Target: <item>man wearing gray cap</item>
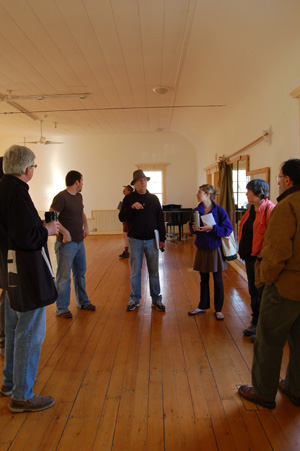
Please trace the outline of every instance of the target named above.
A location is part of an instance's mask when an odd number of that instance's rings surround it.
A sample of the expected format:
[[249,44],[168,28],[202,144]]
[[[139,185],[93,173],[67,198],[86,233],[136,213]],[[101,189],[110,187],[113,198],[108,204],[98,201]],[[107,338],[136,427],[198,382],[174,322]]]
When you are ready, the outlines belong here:
[[[128,195],[124,198],[119,216],[121,222],[127,221],[130,253],[131,277],[131,290],[130,299],[126,309],[131,312],[140,306],[141,292],[141,272],[144,253],[146,258],[149,276],[150,292],[152,300],[152,307],[161,312],[165,311],[165,307],[162,301],[162,297],[160,293],[160,286],[158,264],[158,246],[163,251],[165,244],[165,227],[162,209],[158,198],[147,190],[147,182],[151,179],[140,169],[133,172],[133,179],[131,183],[135,188],[134,192]],[[156,229],[159,237],[157,247],[155,236]]]
[[[127,235],[128,230],[127,223],[125,222],[123,222],[123,235],[124,247],[124,251],[119,256],[120,259],[128,258],[130,257],[129,248],[128,233]],[[123,193],[124,197],[128,195],[133,192],[133,190],[132,186],[128,185],[124,185],[126,186],[123,186]],[[121,210],[122,205],[122,201],[121,201],[118,206],[118,210]]]

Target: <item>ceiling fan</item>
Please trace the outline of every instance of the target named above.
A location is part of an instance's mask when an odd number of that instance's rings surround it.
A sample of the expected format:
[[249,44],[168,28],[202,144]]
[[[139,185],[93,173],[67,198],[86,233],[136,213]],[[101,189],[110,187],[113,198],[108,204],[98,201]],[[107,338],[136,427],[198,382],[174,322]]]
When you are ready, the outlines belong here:
[[37,100],[41,101],[47,99],[51,99],[74,98],[78,98],[81,100],[87,99],[85,98],[89,96],[89,93],[67,94],[52,94],[30,95],[13,95],[11,90],[6,90],[7,94],[0,93],[0,102],[5,102],[20,112],[26,115],[34,120],[38,120],[38,117],[32,112],[28,110],[14,100]]
[[63,142],[61,142],[46,140],[46,139],[43,135],[42,128],[43,120],[40,120],[40,129],[41,133],[40,138],[38,141],[26,141],[26,144],[41,144],[45,145],[52,144],[63,144]]

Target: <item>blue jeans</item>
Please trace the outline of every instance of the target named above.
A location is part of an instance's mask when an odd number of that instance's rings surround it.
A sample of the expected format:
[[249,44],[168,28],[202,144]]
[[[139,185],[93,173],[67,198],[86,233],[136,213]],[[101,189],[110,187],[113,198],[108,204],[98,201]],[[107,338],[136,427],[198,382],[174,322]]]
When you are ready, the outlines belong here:
[[[3,346],[4,348],[5,336],[5,300],[6,296],[5,291],[2,290],[2,292],[0,296],[0,342]],[[0,347],[2,347],[1,344]]]
[[58,315],[69,310],[71,287],[71,269],[72,271],[75,290],[76,300],[78,308],[84,307],[90,304],[86,291],[85,286],[86,260],[84,242],[77,243],[73,242],[67,243],[62,243],[57,241],[55,244],[55,250],[57,261],[56,285],[58,293],[58,297],[56,303],[56,312]]
[[5,358],[3,370],[3,384],[9,386],[13,385],[12,395],[12,399],[20,401],[27,400],[33,397],[33,387],[36,377],[37,370],[39,362],[42,344],[44,340],[46,331],[46,307],[25,312],[16,312],[10,308],[8,296],[6,296],[5,313],[5,331],[6,335],[5,348]]
[[130,299],[137,303],[141,298],[141,273],[144,253],[145,254],[149,276],[150,294],[152,298],[152,302],[156,302],[162,299],[160,292],[160,287],[158,265],[158,250],[154,239],[148,240],[140,240],[130,237],[129,238],[130,255],[131,275],[130,277],[131,281],[131,287],[132,291],[130,295]]

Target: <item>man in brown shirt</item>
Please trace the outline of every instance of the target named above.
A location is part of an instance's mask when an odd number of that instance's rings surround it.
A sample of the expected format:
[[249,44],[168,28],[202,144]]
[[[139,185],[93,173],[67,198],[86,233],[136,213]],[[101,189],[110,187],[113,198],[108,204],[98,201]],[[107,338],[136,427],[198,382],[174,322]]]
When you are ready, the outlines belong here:
[[62,228],[63,233],[59,233],[55,246],[55,251],[57,259],[57,268],[56,281],[58,296],[56,303],[56,311],[57,315],[63,318],[72,318],[72,314],[69,309],[70,300],[71,278],[71,269],[72,271],[76,297],[77,307],[86,310],[92,311],[97,308],[90,301],[86,292],[85,285],[86,259],[84,243],[84,238],[89,234],[87,220],[84,211],[83,201],[81,193],[83,185],[83,176],[77,171],[71,170],[66,176],[66,189],[55,196],[52,202],[50,210],[57,212]]

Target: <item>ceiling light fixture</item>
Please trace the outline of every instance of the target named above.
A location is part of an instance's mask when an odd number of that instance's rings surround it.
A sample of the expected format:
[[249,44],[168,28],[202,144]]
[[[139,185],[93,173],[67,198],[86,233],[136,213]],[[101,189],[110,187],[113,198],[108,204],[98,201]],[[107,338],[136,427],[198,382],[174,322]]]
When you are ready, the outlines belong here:
[[157,94],[163,95],[167,93],[170,89],[169,87],[161,86],[160,87],[156,87],[152,88],[152,91]]
[[3,101],[7,102],[17,100],[39,100],[39,101],[47,99],[76,98],[80,98],[78,99],[83,100],[87,98],[90,94],[91,93],[78,93],[56,94],[48,94],[26,95],[14,95],[12,94],[13,90],[7,90],[7,94],[5,95],[4,95],[0,93],[0,101]]

